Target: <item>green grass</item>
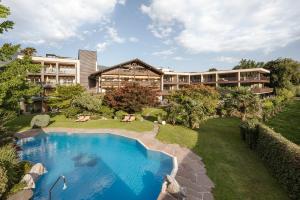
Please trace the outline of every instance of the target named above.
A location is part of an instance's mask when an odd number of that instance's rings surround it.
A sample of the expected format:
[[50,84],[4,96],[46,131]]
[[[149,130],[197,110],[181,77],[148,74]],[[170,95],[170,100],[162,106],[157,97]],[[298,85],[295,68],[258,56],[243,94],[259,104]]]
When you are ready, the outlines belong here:
[[278,183],[270,174],[259,158],[241,141],[238,126],[240,122],[236,119],[230,118],[219,118],[210,120],[203,124],[199,130],[193,130],[179,126],[172,126],[170,125],[162,126],[157,137],[160,140],[167,143],[176,143],[191,149],[203,158],[209,176],[215,184],[215,188],[213,192],[216,199],[229,199],[242,200],[246,199],[265,200],[269,199],[276,200],[288,199],[286,194]]
[[267,125],[273,128],[274,130],[282,135],[291,141],[299,145],[300,145],[300,100],[295,100],[285,107],[283,111],[279,113],[274,117],[267,122]]
[[[120,122],[119,120],[115,120],[111,119],[107,120],[90,120],[86,122],[77,122],[76,123],[74,119],[69,119],[65,117],[62,115],[56,115],[51,117],[51,122],[49,126],[48,127],[71,128],[85,128],[89,129],[98,128],[115,128],[128,130],[140,132],[149,131],[151,131],[153,127],[153,123],[146,121],[136,121],[128,123],[124,122]],[[33,116],[34,115],[22,115],[12,121],[8,124],[7,125],[9,129],[15,132],[18,132],[30,129],[30,122]]]

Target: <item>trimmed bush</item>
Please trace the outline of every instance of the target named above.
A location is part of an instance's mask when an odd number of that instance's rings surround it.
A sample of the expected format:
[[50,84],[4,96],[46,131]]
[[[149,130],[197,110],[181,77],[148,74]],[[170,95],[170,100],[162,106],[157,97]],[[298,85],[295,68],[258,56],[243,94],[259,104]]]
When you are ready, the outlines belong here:
[[273,174],[282,185],[288,194],[291,199],[299,199],[300,195],[300,147],[274,131],[265,125],[261,124],[257,124],[255,127],[248,126],[244,124],[241,128],[241,134],[244,135],[248,134],[253,136],[250,136],[247,140],[247,136],[245,136],[245,140],[250,142],[259,156],[269,168]]
[[293,143],[288,140],[268,127],[260,124],[258,127],[259,136],[257,142],[257,146],[256,150],[259,155],[272,171],[278,180],[284,187],[289,194],[290,199],[300,199],[300,147]]
[[34,128],[39,128],[48,126],[48,125],[50,121],[50,116],[48,115],[37,115],[33,117],[31,121],[31,127]]

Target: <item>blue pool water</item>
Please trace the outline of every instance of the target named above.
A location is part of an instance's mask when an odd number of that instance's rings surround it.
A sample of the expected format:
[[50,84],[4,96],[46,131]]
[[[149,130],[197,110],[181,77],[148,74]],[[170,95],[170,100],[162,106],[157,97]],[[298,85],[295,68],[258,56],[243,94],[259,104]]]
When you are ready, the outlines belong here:
[[173,166],[172,158],[163,153],[147,150],[141,144],[135,140],[110,134],[76,134],[52,133],[50,134],[41,134],[34,138],[20,140],[19,143],[23,150],[20,154],[22,159],[31,161],[35,163],[40,162],[46,166],[48,173],[44,174],[38,181],[34,194],[34,199],[48,199],[48,191],[59,175],[65,175],[68,188],[62,191],[63,184],[61,180],[52,193],[52,199],[67,200],[83,200],[87,199],[94,200],[152,200],[157,199],[160,192],[164,176],[171,173]]

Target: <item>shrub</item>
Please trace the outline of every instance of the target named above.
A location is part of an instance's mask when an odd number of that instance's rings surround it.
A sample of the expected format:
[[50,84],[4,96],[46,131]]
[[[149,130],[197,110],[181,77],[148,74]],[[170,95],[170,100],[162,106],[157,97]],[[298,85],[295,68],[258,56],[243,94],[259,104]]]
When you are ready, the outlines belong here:
[[87,111],[93,113],[99,113],[101,108],[102,103],[102,99],[101,99],[86,92],[81,94],[80,94],[74,97],[71,103],[71,106],[80,109],[83,113],[83,111]]
[[136,83],[129,83],[124,86],[124,87],[112,90],[112,91],[107,92],[105,96],[104,95],[104,100],[105,104],[116,110],[121,110],[125,111],[129,113],[133,113],[142,111],[142,108],[150,106],[156,106],[158,103],[158,97],[157,92],[152,89],[151,88],[142,86]]
[[111,108],[107,106],[102,105],[99,112],[100,112],[101,115],[108,118],[112,118],[114,115],[114,110]]
[[251,88],[245,88],[242,87],[238,88],[228,88],[224,89],[222,97],[222,114],[227,113],[227,115],[232,116],[238,117],[242,119],[244,121],[247,119],[257,118],[261,118],[262,113],[261,102],[258,96],[258,95],[252,93],[250,89]]
[[158,117],[159,118],[162,120],[166,120],[167,114],[168,113],[164,110],[160,108],[144,108],[142,112],[142,116],[148,120],[153,121],[158,121]]
[[79,108],[75,107],[70,107],[66,109],[64,109],[62,113],[67,117],[65,118],[75,118],[80,112],[81,114],[81,110]]
[[52,95],[51,93],[52,98],[49,99],[48,104],[51,108],[64,109],[70,107],[72,99],[77,96],[82,94],[84,92],[84,88],[81,85],[77,84],[75,85],[68,85],[70,86],[61,85],[57,86],[55,91]]
[[127,115],[128,113],[124,111],[120,110],[116,112],[115,115],[117,119],[122,119],[124,115]]
[[291,199],[299,199],[300,195],[300,147],[285,138],[268,127],[262,124],[257,124],[255,128],[248,126],[247,129],[241,127],[241,133],[251,129],[250,134],[256,134],[251,138],[251,142],[255,148],[255,150],[259,156],[269,168],[273,174],[286,190],[288,194]]
[[7,173],[4,167],[0,166],[0,200],[1,198],[6,191],[7,190],[8,180]]
[[296,97],[300,97],[300,85],[296,86],[295,87],[295,95]]
[[137,121],[143,121],[144,120],[141,114],[138,114],[135,116]]
[[262,101],[263,116],[263,120],[266,121],[275,114],[275,110],[274,106],[273,101],[271,98],[267,98]]
[[6,172],[8,179],[7,184],[9,188],[11,186],[18,181],[18,176],[17,169],[19,162],[18,156],[15,149],[12,145],[7,145],[0,148],[0,167],[2,167]]
[[199,85],[197,86],[189,86],[181,90],[178,90],[171,94],[167,99],[169,104],[166,108],[167,116],[167,121],[173,124],[177,123],[182,124],[188,127],[193,128],[198,128],[200,125],[200,123],[214,116],[216,112],[216,110],[219,100],[219,95],[217,91],[213,88],[208,86]]
[[283,100],[286,102],[293,98],[294,96],[294,95],[293,91],[285,88],[281,88],[283,89],[277,89],[276,92],[277,96],[282,96]]
[[48,115],[37,115],[33,117],[31,121],[31,127],[34,128],[39,128],[48,126],[48,125],[50,121],[50,116]]

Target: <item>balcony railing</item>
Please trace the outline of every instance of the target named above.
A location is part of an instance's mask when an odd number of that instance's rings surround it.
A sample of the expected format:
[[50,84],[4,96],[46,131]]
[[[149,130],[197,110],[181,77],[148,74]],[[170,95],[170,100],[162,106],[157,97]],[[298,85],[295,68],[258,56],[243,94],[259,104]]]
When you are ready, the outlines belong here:
[[50,69],[46,68],[44,69],[44,73],[49,73],[54,74],[58,71],[54,68],[51,69],[50,67]]
[[60,69],[59,72],[61,74],[76,74],[76,70],[74,69]]
[[261,94],[272,93],[273,92],[273,88],[263,87],[265,88],[252,88],[251,91],[256,94]]
[[218,82],[227,82],[234,81],[238,81],[237,77],[220,77],[219,79],[218,77]]

